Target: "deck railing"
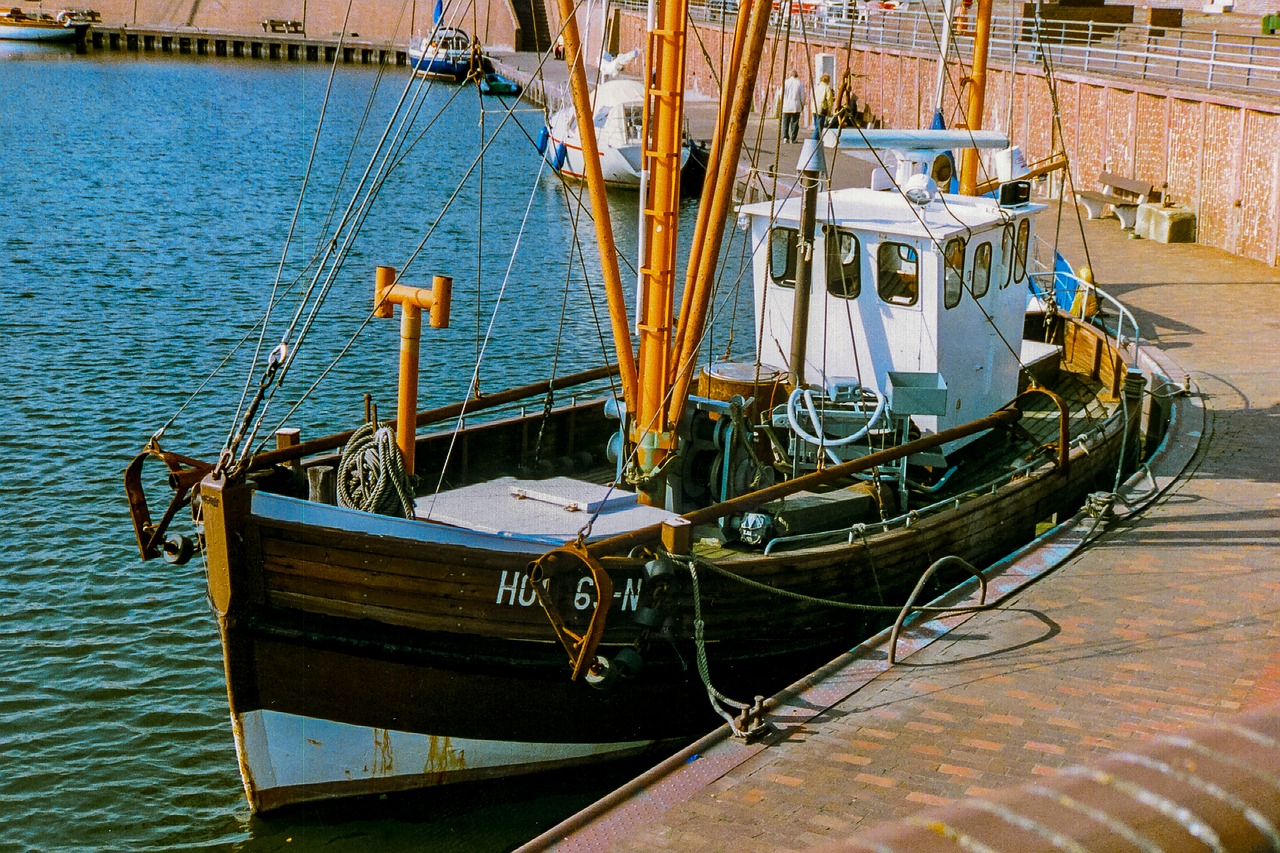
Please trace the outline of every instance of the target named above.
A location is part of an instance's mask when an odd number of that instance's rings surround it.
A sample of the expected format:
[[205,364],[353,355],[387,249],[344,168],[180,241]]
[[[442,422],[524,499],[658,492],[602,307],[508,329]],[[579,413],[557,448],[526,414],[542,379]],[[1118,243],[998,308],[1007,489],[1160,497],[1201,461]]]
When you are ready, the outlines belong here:
[[[1121,302],[1092,283],[1081,279],[1072,272],[1056,269],[1054,249],[1045,241],[1037,236],[1032,261],[1033,268],[1029,273],[1032,294],[1044,299],[1052,295],[1057,310],[1091,322],[1110,335],[1117,350],[1122,352],[1129,346],[1134,366],[1138,363],[1141,346],[1141,332],[1135,317]],[[1114,319],[1114,329],[1107,324]]]
[[[1002,16],[993,21],[990,61],[1006,67],[1040,66],[1046,53],[1056,71],[1085,73],[1155,82],[1184,88],[1232,91],[1274,100],[1280,88],[1280,37],[1239,35],[1136,24],[1116,24],[1088,21],[1073,22]],[[942,39],[943,16],[937,3],[895,10],[880,9],[859,0],[791,0],[790,37],[839,45],[874,46],[937,57]],[[695,20],[732,25],[737,13],[737,0],[692,0],[689,14]],[[952,55],[967,58],[972,55],[973,14],[953,29]],[[644,13],[646,0],[614,0],[614,5]],[[786,28],[786,16],[775,13],[775,27]]]

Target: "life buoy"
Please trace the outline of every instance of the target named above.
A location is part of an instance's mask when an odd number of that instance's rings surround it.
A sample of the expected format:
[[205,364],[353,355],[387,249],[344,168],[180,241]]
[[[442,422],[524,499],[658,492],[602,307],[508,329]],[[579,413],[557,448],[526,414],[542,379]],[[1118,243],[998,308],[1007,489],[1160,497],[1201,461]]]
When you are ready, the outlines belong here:
[[56,17],[57,23],[63,27],[67,27],[71,25],[72,17],[70,13],[64,10],[58,13]]

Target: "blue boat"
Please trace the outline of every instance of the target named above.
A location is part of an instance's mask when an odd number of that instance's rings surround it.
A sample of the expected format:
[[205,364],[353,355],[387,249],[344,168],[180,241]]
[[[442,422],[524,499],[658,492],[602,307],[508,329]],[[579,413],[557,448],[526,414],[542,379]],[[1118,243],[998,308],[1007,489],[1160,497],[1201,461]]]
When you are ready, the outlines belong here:
[[468,77],[479,58],[479,45],[464,31],[458,28],[436,26],[426,35],[411,38],[408,49],[410,64],[415,73],[430,77],[460,82]]
[[521,93],[522,89],[520,84],[500,74],[490,72],[484,75],[479,82],[480,94],[487,95],[506,96],[515,97]]

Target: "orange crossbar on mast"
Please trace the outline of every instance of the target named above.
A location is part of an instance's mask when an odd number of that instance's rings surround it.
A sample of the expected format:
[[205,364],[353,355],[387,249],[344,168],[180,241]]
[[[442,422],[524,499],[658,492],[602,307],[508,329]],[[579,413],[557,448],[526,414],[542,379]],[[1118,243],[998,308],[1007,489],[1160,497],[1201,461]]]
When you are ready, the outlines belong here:
[[[637,408],[633,409],[632,438],[637,447],[636,463],[643,478],[656,472],[674,445],[673,421],[668,420],[666,406],[667,382],[673,319],[680,171],[682,150],[687,0],[658,0],[654,30],[650,32],[646,61],[645,164],[650,174],[645,210],[647,227],[646,254],[642,269],[643,290],[640,307],[639,373],[640,383]],[[651,499],[660,502],[663,497],[651,493]]]
[[628,411],[637,411],[637,370],[626,305],[617,260],[616,250],[594,127],[590,95],[583,58],[581,38],[577,27],[574,0],[559,0],[558,5],[563,25],[564,54],[583,154],[584,172],[590,199],[601,263],[601,268],[609,309],[610,321],[619,367],[620,381]]

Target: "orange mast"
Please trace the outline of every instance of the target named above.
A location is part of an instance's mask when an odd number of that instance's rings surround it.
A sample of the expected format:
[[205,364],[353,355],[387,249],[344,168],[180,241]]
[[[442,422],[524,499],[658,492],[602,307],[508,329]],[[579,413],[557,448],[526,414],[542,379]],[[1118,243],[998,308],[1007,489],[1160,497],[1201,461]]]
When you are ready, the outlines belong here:
[[[982,129],[985,106],[985,93],[993,0],[977,0],[977,18],[966,121],[968,130],[975,131]],[[963,195],[976,195],[979,165],[978,149],[969,147],[963,150],[958,191]]]
[[610,317],[624,399],[630,412],[636,410],[637,374],[629,323],[618,266],[613,234],[592,116],[592,110],[580,35],[577,27],[574,0],[559,0],[559,9],[563,22],[564,54],[583,152],[584,169],[589,193]]
[[732,193],[752,105],[752,96],[769,24],[771,4],[758,0],[748,0],[740,6],[730,72],[726,83],[729,98],[727,108],[722,104],[697,220],[673,362],[674,377],[667,417],[677,422],[684,409],[705,327],[722,238],[733,203]]
[[[637,449],[636,464],[640,480],[648,483],[674,448],[674,421],[668,418],[665,404],[673,315],[681,154],[682,150],[687,0],[658,0],[654,29],[650,32],[646,59],[645,164],[650,174],[645,210],[647,240],[642,269],[642,291],[639,306],[639,396],[633,414],[631,438]],[[663,502],[662,488],[650,489],[642,481],[641,490],[648,493],[650,502]]]

